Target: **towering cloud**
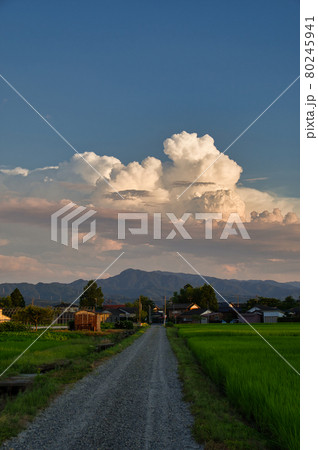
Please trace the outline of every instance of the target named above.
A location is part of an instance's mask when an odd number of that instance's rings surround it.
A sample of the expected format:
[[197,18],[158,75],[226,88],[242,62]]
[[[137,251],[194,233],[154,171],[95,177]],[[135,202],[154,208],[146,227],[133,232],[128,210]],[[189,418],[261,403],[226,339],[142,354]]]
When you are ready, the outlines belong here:
[[19,167],[12,169],[4,168],[0,169],[0,188],[9,195],[22,197],[27,196],[38,197],[53,201],[59,201],[64,198],[99,208],[142,210],[148,211],[199,212],[222,212],[224,219],[232,212],[237,212],[245,221],[264,222],[278,222],[284,224],[297,222],[298,200],[278,197],[268,193],[237,185],[243,169],[227,155],[222,154],[215,146],[213,138],[207,134],[199,138],[197,134],[184,132],[175,134],[164,141],[164,152],[171,161],[163,165],[159,159],[149,156],[140,163],[135,161],[125,165],[118,159],[112,156],[100,156],[92,152],[86,152],[80,155],[76,154],[68,161],[61,163],[57,166],[30,170]]

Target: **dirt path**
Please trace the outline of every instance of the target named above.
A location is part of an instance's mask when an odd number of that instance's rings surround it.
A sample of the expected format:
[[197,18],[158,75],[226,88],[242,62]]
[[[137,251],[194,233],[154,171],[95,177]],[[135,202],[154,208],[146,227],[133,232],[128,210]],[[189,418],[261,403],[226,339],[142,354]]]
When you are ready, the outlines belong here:
[[166,336],[165,329],[161,326],[152,326],[149,330],[121,353],[115,356],[103,364],[95,371],[81,380],[71,389],[62,394],[44,412],[39,415],[26,431],[22,432],[18,437],[7,442],[2,448],[42,450],[61,449],[113,449],[117,450],[152,449],[197,449],[202,448],[192,439],[190,430],[192,419],[187,406],[182,400],[181,387],[177,375],[177,363]]

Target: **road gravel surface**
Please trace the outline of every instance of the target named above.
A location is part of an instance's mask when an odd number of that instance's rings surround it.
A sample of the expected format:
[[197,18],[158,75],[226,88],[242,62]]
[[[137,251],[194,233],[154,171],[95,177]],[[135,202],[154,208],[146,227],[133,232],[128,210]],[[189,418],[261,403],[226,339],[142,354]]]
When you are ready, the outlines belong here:
[[60,395],[49,407],[39,414],[26,430],[3,445],[1,449],[27,450],[50,450],[61,449],[65,450],[96,449],[134,450],[139,449],[201,449],[202,447],[193,440],[190,429],[193,422],[188,406],[182,399],[181,385],[177,373],[177,361],[172,351],[163,326],[153,325],[129,347],[100,365],[97,369]]

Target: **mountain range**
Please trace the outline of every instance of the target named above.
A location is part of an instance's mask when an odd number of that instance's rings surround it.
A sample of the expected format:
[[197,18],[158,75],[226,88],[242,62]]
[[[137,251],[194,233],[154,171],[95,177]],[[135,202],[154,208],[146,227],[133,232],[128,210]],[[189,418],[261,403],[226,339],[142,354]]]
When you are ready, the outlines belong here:
[[[168,299],[185,284],[189,283],[194,287],[203,285],[205,281],[198,275],[158,271],[149,272],[135,269],[128,269],[115,276],[100,280],[96,283],[101,287],[107,302],[118,303],[134,300],[141,294],[149,297],[159,304],[163,303],[164,295]],[[204,277],[227,301],[244,302],[256,296],[271,297],[282,299],[290,295],[298,300],[300,292],[300,282],[290,282],[282,283],[271,280],[247,280],[225,279],[210,277]],[[34,303],[40,305],[56,304],[61,301],[72,302],[80,295],[87,281],[80,279],[70,283],[39,283],[35,284],[27,283],[0,283],[0,296],[9,295],[17,286],[24,297],[27,304],[34,299]],[[221,297],[217,295],[221,301]]]

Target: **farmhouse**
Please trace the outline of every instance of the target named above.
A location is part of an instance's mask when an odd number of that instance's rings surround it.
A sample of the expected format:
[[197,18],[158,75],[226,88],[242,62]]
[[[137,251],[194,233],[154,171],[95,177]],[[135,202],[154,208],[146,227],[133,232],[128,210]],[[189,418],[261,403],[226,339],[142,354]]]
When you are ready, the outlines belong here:
[[218,305],[218,312],[222,314],[222,318],[224,321],[229,322],[232,320],[236,320],[238,318],[238,314],[236,313],[241,313],[241,307],[237,305],[235,305],[234,309],[232,303],[223,302],[219,302]]
[[7,316],[2,313],[2,309],[0,309],[0,323],[5,322],[7,322],[11,320],[11,318]]
[[261,311],[253,311],[255,312],[251,312],[243,313],[241,314],[237,317],[240,323],[247,323],[245,322],[252,323],[259,323],[263,322],[263,315]]
[[220,312],[216,312],[208,310],[207,310],[200,315],[201,319],[201,323],[214,323],[222,321],[223,317],[223,314]]
[[128,307],[124,305],[106,305],[103,313],[107,313],[108,315],[107,321],[110,322],[114,322],[122,320],[135,319],[136,317],[136,308],[130,307]]
[[289,309],[285,312],[285,316],[287,317],[300,318],[300,307],[298,306],[299,307],[294,307],[290,309]]
[[167,313],[169,318],[171,319],[175,319],[175,317],[188,311],[197,310],[201,308],[195,303],[174,303],[174,304],[167,306]]
[[200,323],[201,321],[201,314],[205,312],[205,310],[200,308],[197,308],[193,309],[187,310],[179,314],[175,314],[174,318],[177,323]]
[[256,305],[258,306],[254,306],[247,311],[247,313],[254,313],[258,312],[262,314],[262,318],[261,322],[266,323],[276,323],[278,318],[283,317],[284,313],[277,308],[275,307],[271,307],[264,305]]
[[196,308],[187,310],[180,314],[174,316],[174,318],[176,323],[203,323],[208,324],[206,323],[220,322],[222,318],[222,313],[215,312],[201,308]]

